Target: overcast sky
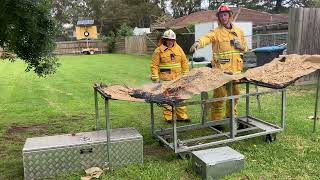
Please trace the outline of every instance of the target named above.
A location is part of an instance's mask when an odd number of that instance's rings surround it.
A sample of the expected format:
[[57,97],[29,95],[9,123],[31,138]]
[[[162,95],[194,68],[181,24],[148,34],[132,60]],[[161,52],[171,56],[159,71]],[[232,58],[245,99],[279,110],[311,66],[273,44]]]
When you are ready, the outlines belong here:
[[207,9],[209,5],[209,0],[204,0],[201,5],[203,9]]

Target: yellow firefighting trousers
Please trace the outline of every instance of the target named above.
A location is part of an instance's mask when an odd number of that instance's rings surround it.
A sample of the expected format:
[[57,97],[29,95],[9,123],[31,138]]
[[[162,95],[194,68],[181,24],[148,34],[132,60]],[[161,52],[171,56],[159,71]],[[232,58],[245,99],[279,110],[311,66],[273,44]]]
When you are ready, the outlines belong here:
[[[177,107],[176,110],[176,115],[178,120],[184,120],[188,119],[187,112],[187,108],[184,106],[180,107]],[[173,119],[172,108],[170,105],[164,105],[163,110],[163,114],[166,121],[169,121]]]
[[[220,101],[216,102],[213,102],[211,112],[211,119],[214,120],[219,120],[223,119],[224,101]],[[222,86],[214,90],[214,94],[213,97],[216,98],[224,97],[228,95],[230,95],[226,86]],[[233,83],[232,88],[232,95],[239,95],[240,93],[240,88],[239,84],[237,84]],[[230,117],[230,101],[229,99],[226,103],[226,117]],[[237,107],[238,103],[238,99],[235,99],[234,110],[234,117],[237,117],[238,115]]]

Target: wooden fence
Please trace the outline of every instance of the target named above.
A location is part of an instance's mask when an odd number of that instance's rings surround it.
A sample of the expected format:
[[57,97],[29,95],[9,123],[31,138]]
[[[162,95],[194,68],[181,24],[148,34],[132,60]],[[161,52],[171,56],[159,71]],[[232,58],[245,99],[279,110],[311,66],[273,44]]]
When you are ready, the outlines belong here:
[[125,38],[125,50],[127,54],[132,54],[143,55],[147,54],[147,47],[146,38],[143,36],[130,36]]
[[87,41],[83,40],[85,41],[70,41],[56,42],[56,50],[55,48],[54,54],[60,54],[58,55],[65,54],[80,54],[82,50],[83,49],[88,47],[93,48],[97,48],[98,50],[99,51],[95,53],[102,53],[107,51],[107,47],[106,43],[101,41],[102,40],[91,40]]
[[[320,54],[320,39],[319,41],[320,35],[320,8],[293,8],[295,9],[290,9],[289,14],[289,33],[288,38],[288,54]],[[296,84],[310,84],[316,82],[316,72],[310,75],[302,78],[298,80]]]
[[120,53],[132,54],[143,55],[151,55],[156,47],[157,47],[157,36],[153,35],[144,35],[142,36],[132,36],[123,38],[119,38],[116,40],[115,47],[115,52]]
[[315,72],[309,75],[305,76],[304,76],[295,82],[295,85],[302,85],[311,84],[315,84],[317,83],[317,79],[318,75],[317,72]]
[[125,47],[125,39],[124,37],[120,37],[116,39],[115,43],[115,47],[114,51],[117,53],[124,53],[126,52]]
[[290,9],[289,14],[289,34],[288,49],[288,53],[293,54],[291,53],[302,54],[320,54],[320,43],[319,39],[320,35],[320,8],[293,8],[295,9]]

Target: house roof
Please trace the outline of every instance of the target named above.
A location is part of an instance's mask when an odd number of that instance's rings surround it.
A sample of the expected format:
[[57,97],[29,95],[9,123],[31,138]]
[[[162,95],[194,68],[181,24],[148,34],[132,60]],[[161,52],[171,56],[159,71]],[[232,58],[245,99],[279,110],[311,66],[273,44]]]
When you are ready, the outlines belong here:
[[93,25],[94,25],[94,20],[78,20],[77,22],[77,26]]
[[[244,8],[231,8],[235,15],[236,19],[236,21],[248,21],[252,22],[254,26],[257,25],[262,25],[275,23],[288,22],[288,15],[286,14],[272,14],[255,10]],[[187,26],[193,24],[206,22],[217,21],[216,12],[217,11],[211,10],[206,10],[204,11],[199,11],[186,16],[181,17],[165,23],[161,24],[155,25],[154,29],[157,27],[162,27],[166,28],[179,29]]]

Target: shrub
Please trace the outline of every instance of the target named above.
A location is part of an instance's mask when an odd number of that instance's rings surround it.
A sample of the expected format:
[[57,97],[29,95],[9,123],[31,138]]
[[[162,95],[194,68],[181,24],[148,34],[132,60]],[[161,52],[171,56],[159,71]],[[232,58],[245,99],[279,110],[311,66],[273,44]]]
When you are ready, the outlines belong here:
[[115,46],[115,41],[116,37],[114,32],[112,31],[111,31],[108,36],[104,36],[101,38],[103,41],[104,42],[107,44],[107,52],[111,53],[114,52]]
[[117,32],[117,36],[124,37],[128,36],[132,36],[133,34],[133,29],[125,23],[121,25]]

